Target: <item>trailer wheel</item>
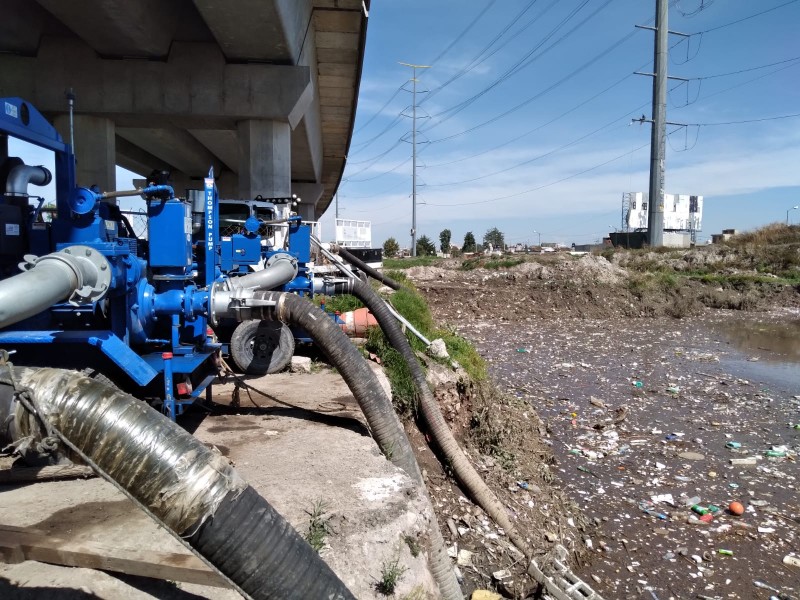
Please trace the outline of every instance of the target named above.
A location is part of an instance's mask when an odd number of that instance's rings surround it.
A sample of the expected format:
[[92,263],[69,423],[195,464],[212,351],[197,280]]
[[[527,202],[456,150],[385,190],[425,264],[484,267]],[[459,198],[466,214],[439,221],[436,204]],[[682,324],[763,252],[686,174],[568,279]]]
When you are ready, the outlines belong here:
[[293,335],[288,327],[280,322],[249,320],[241,323],[236,327],[231,337],[230,346],[231,358],[238,369],[244,373],[251,375],[261,375],[275,373],[285,368],[289,363],[294,352],[295,345]]

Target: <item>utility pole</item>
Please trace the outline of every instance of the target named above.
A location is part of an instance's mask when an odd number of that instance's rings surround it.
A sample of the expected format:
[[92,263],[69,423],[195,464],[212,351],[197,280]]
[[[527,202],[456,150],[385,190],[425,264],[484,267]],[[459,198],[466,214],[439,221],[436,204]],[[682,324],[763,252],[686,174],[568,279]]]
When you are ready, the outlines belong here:
[[417,129],[416,122],[417,118],[416,114],[417,104],[416,98],[418,81],[416,75],[417,69],[427,69],[431,66],[411,64],[400,62],[399,64],[413,68],[412,85],[412,216],[411,239],[411,253],[412,257],[416,257],[416,240],[417,236],[416,225],[416,166],[417,146],[416,139]]
[[338,189],[335,195],[335,217],[338,221],[339,216],[339,212],[338,195]]
[[669,0],[656,0],[656,14],[655,27],[639,26],[636,27],[653,30],[655,32],[653,73],[636,73],[653,77],[652,112],[652,120],[638,119],[639,123],[647,121],[652,122],[648,210],[648,242],[651,247],[663,247],[664,214],[666,131],[666,119],[667,85],[668,79],[688,80],[668,76],[668,37],[670,33],[687,37],[688,35],[669,31],[668,26]]
[[666,129],[667,76],[668,56],[668,0],[656,0],[656,25],[654,52],[654,76],[653,83],[651,145],[648,217],[648,239],[651,247],[663,247],[665,163]]

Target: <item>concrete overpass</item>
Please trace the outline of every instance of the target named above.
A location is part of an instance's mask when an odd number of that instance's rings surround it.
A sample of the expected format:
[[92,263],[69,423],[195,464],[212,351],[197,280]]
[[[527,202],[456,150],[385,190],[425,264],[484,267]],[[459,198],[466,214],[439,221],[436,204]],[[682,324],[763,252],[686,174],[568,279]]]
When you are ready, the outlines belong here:
[[75,91],[75,141],[79,186],[97,184],[103,189],[116,189],[115,164],[147,176],[153,169],[169,170],[176,190],[200,185],[210,166],[214,167],[221,193],[227,198],[282,197],[295,193],[302,197],[301,215],[314,220],[325,211],[341,178],[354,121],[365,44],[368,0],[233,0],[0,0],[0,96],[18,96],[26,99],[53,120],[65,139],[69,139],[66,90]]

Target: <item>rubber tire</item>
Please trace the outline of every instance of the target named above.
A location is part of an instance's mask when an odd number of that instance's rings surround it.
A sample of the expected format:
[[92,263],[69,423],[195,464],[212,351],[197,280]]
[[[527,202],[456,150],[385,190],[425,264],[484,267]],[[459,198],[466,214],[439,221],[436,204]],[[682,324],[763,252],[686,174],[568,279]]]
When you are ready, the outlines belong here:
[[245,374],[257,376],[279,372],[289,365],[295,349],[295,344],[293,335],[287,326],[279,322],[269,321],[249,320],[241,323],[236,327],[231,337],[230,346],[231,357],[236,367]]

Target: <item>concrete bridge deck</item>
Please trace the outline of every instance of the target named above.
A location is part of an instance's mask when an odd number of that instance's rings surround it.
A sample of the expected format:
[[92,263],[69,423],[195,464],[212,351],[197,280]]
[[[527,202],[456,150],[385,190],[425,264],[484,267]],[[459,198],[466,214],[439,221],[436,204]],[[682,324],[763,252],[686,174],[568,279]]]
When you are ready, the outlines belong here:
[[0,96],[24,97],[55,122],[65,139],[70,139],[65,90],[72,89],[75,95],[75,146],[78,163],[78,185],[115,189],[115,164],[146,176],[154,169],[169,170],[176,190],[199,186],[211,165],[227,198],[284,197],[296,192],[303,199],[301,216],[316,220],[329,204],[341,177],[354,121],[364,51],[369,0],[139,0],[132,2],[117,0],[4,0],[0,32]]

